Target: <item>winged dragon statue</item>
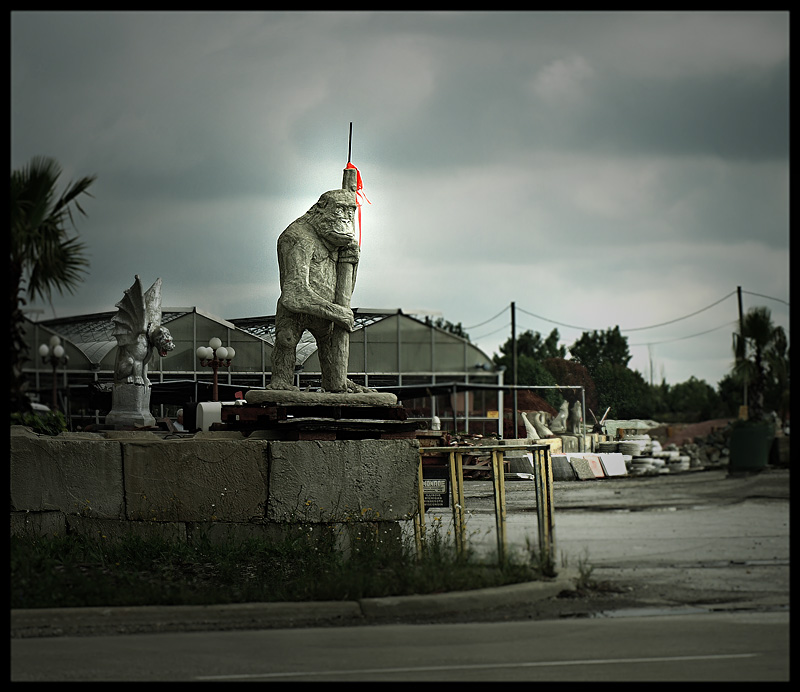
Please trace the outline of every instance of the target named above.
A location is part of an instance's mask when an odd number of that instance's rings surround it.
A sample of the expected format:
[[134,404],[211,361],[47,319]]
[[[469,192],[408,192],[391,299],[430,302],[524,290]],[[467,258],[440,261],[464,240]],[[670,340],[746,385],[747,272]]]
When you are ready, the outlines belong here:
[[161,278],[157,279],[147,292],[143,293],[139,275],[135,275],[134,285],[124,291],[124,296],[116,305],[118,312],[112,319],[114,326],[112,334],[116,337],[118,345],[114,371],[114,384],[132,384],[148,387],[152,384],[147,377],[147,365],[156,349],[161,357],[165,357],[175,346],[169,330],[161,325]]

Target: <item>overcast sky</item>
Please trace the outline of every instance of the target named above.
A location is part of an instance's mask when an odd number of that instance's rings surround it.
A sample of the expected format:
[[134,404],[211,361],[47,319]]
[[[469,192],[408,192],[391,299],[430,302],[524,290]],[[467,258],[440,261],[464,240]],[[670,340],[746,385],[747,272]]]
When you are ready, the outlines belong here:
[[517,331],[558,332],[567,347],[588,330],[620,327],[630,344],[631,366],[653,381],[674,384],[694,376],[714,386],[730,369],[732,335],[738,318],[736,287],[742,286],[744,308],[766,305],[775,323],[789,329],[789,17],[787,12],[495,12],[12,12],[11,17],[11,169],[25,166],[35,154],[53,157],[63,166],[62,183],[96,174],[78,229],[90,252],[91,272],[75,293],[43,306],[38,320],[111,310],[139,273],[145,288],[163,278],[163,307],[195,306],[226,319],[274,314],[278,293],[277,236],[327,190],[339,187],[347,159],[349,122],[353,122],[352,160],[363,176],[362,253],[352,307],[401,309],[459,323],[489,356],[511,335],[511,303],[515,302]]

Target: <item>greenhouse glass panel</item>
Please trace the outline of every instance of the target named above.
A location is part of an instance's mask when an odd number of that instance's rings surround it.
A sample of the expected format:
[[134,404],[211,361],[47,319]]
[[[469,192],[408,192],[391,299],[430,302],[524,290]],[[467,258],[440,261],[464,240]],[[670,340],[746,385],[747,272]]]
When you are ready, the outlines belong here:
[[363,373],[365,370],[364,333],[364,329],[358,329],[350,335],[350,342],[348,368],[348,372],[359,372]]
[[[399,316],[393,315],[380,320],[366,327],[367,333],[366,337],[368,342],[396,343],[397,339],[397,331]],[[405,319],[402,327],[405,328]]]
[[436,334],[434,348],[434,368],[437,372],[442,371],[464,371],[465,365],[465,351],[464,346],[465,342],[453,336],[437,331]]
[[[271,362],[272,347],[268,344],[263,343],[258,339],[251,337],[247,340],[240,338],[234,339],[234,337],[248,336],[240,333],[232,333],[230,345],[235,349],[235,356],[232,362],[232,367],[235,372],[260,373],[270,370]],[[262,349],[264,352],[262,356]]]
[[430,342],[424,343],[403,342],[401,345],[401,372],[431,372],[432,368],[432,359],[431,346]]

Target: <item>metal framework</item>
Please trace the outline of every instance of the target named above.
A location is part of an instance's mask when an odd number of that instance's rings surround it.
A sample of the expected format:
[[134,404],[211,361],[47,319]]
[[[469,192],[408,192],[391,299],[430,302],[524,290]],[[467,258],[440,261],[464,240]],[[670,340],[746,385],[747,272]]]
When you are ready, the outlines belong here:
[[[492,360],[468,340],[396,310],[355,309],[356,330],[351,334],[349,377],[357,382],[381,390],[399,390],[404,387],[454,382],[469,389],[432,396],[422,392],[420,401],[410,401],[424,419],[439,414],[456,431],[497,432],[502,437],[503,392],[496,386],[502,384],[503,372],[495,369]],[[177,347],[165,358],[154,357],[147,370],[155,392],[160,387],[170,392],[179,381],[195,383],[191,400],[203,400],[209,375],[196,358],[196,347],[206,345],[211,336],[219,337],[224,345],[235,347],[236,355],[230,369],[219,379],[223,391],[264,387],[269,381],[272,346],[275,334],[275,316],[255,317],[227,320],[193,308],[163,308],[162,323],[170,329]],[[79,395],[92,387],[111,389],[116,349],[112,319],[116,312],[100,313],[28,323],[26,334],[29,353],[36,354],[40,343],[47,341],[54,334],[60,336],[70,359],[67,367],[58,372],[59,397],[69,418],[98,417],[98,410],[90,410]],[[321,375],[315,340],[307,333],[296,350],[296,384],[302,388],[318,386]],[[50,391],[54,374],[35,358],[31,358],[25,369],[31,379],[33,391]],[[161,415],[173,415],[186,399],[162,406]],[[495,392],[481,394],[477,385],[494,384]]]
[[549,444],[506,444],[463,447],[421,447],[418,468],[418,511],[414,518],[415,537],[418,553],[424,551],[426,537],[423,457],[438,454],[442,455],[449,472],[455,544],[458,553],[463,554],[466,549],[466,537],[465,506],[463,484],[464,457],[490,454],[492,459],[491,474],[493,489],[498,560],[501,565],[507,561],[506,509],[504,465],[503,456],[506,451],[523,450],[531,454],[534,471],[539,546],[542,557],[551,566],[555,565],[555,530],[552,465]]

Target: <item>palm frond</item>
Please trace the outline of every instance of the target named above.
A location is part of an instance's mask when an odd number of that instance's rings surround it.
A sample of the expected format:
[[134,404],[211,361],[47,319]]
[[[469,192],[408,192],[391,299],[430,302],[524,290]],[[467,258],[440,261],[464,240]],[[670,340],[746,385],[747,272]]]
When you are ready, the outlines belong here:
[[85,211],[78,200],[82,194],[90,195],[87,188],[95,181],[96,176],[87,176],[69,184],[64,192],[56,199],[56,189],[62,169],[53,158],[35,156],[27,166],[11,173],[11,259],[13,271],[21,278],[26,275],[28,297],[34,299],[39,297],[49,301],[53,292],[73,292],[89,266],[85,244],[69,234],[69,227],[75,227],[73,208],[85,216]]

